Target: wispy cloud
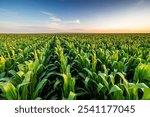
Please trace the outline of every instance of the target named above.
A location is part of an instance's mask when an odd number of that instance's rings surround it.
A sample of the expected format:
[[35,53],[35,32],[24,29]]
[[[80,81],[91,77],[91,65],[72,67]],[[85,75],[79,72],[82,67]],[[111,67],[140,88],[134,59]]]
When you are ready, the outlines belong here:
[[49,19],[50,24],[56,24],[54,25],[58,24],[57,25],[61,24],[65,25],[70,24],[80,24],[81,23],[79,19],[69,20],[64,20],[62,19],[50,12],[44,11],[40,11],[40,13],[45,15],[48,16],[48,21]]
[[64,22],[64,23],[69,24],[80,24],[80,20],[78,19],[75,20],[65,21]]
[[47,33],[62,32],[68,32],[73,28],[78,28],[79,24],[80,24],[80,20],[78,19],[64,19],[60,17],[53,13],[44,11],[40,11],[40,14],[45,15],[44,20],[37,21],[39,20],[35,19],[34,18],[34,23],[33,21],[29,22],[25,20],[17,20],[20,19],[18,18],[23,19],[22,16],[18,15],[19,13],[20,12],[16,12],[6,9],[0,8],[0,15],[4,17],[4,20],[1,16],[0,19],[0,33],[45,33],[43,32]]
[[58,30],[60,29],[53,27],[49,28],[48,26],[42,25],[38,25],[24,24],[17,23],[8,21],[0,21],[0,33],[52,33],[57,31]]
[[41,14],[49,16],[53,16],[53,14],[49,12],[44,11],[40,11]]
[[61,19],[54,16],[50,16],[52,17],[49,17],[49,20],[53,22],[61,22],[62,20]]

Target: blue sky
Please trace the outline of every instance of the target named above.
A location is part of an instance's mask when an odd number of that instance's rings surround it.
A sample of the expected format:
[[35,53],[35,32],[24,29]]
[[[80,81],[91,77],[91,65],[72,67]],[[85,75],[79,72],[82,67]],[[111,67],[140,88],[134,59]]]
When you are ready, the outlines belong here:
[[150,32],[150,0],[0,0],[0,33],[42,33],[65,32],[100,32],[104,33],[119,32]]

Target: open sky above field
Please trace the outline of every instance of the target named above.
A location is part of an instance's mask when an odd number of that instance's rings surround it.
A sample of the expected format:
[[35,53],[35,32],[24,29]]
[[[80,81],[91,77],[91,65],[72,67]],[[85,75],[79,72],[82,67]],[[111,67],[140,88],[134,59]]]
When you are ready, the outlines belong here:
[[145,33],[150,32],[150,0],[0,0],[0,33],[50,33],[57,32],[55,33],[64,32],[75,32],[108,33],[136,33],[134,32]]

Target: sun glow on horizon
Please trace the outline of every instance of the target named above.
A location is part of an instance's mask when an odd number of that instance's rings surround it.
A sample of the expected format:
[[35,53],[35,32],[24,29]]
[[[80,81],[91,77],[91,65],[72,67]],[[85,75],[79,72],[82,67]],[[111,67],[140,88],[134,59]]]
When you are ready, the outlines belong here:
[[102,0],[95,0],[92,2],[89,0],[85,1],[85,0],[81,1],[77,1],[73,0],[70,1],[66,0],[56,0],[55,2],[51,0],[43,0],[45,1],[40,0],[36,2],[33,0],[29,0],[26,2],[25,0],[19,1],[18,5],[14,4],[16,0],[1,0],[0,5],[0,33],[50,33],[65,32],[94,33],[146,33],[150,33],[150,11],[149,4],[150,6],[150,1],[146,0],[132,0],[132,2],[129,0],[122,2],[118,0],[114,0],[114,3],[109,0],[104,1]]

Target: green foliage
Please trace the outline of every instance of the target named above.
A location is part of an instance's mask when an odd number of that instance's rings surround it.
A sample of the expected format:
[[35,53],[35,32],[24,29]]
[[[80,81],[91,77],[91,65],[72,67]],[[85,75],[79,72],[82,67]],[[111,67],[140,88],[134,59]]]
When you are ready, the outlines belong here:
[[85,99],[101,99],[105,100],[110,99],[118,100],[122,99],[129,100],[149,100],[150,98],[150,38],[150,34],[55,34],[57,35],[49,34],[0,34],[0,99],[17,100],[25,100],[44,99],[48,100],[55,99],[76,100]]
[[150,64],[141,64],[138,66],[137,67],[135,70],[134,77],[137,82],[150,82]]

